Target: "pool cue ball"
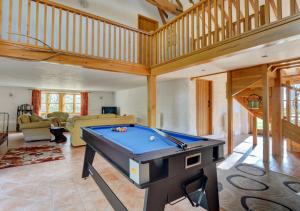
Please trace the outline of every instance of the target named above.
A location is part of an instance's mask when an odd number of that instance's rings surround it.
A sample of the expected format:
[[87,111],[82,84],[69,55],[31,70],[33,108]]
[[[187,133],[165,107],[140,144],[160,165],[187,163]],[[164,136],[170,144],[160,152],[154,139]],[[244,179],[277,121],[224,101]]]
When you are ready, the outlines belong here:
[[150,138],[150,141],[154,141],[155,140],[155,136],[150,136],[149,140]]

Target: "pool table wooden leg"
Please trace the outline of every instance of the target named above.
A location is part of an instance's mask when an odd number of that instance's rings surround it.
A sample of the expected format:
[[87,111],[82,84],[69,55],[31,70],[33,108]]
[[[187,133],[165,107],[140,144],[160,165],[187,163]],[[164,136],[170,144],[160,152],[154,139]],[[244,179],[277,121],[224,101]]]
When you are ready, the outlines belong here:
[[206,192],[208,206],[208,210],[211,211],[218,211],[220,210],[219,203],[218,187],[217,178],[216,164],[214,163],[211,164],[204,168],[204,172],[205,174],[208,178],[206,190],[205,192]]
[[90,174],[88,168],[89,165],[87,164],[92,164],[94,159],[95,153],[95,151],[88,145],[86,145],[86,147],[84,161],[82,176],[82,178],[87,178],[89,175]]
[[146,189],[144,205],[144,211],[163,211],[166,203],[167,203],[167,200],[165,194],[163,194],[164,192],[163,190],[162,192],[163,186],[161,183],[156,183],[158,184],[153,184],[149,187]]

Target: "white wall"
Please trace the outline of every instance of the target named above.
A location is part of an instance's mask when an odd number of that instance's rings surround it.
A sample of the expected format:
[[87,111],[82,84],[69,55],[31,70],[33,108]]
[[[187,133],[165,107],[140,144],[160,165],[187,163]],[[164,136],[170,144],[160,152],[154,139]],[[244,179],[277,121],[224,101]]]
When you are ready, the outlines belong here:
[[98,91],[97,92],[93,92],[89,93],[89,98],[88,111],[89,115],[98,114],[100,114],[102,106],[114,106],[115,104],[115,99],[114,92],[110,92]]
[[[31,91],[27,88],[6,87],[0,87],[0,112],[4,112],[9,113],[10,119],[9,131],[14,131],[16,130],[16,126],[17,110],[18,105],[25,104],[31,104]],[[11,94],[12,96],[9,95]]]
[[[196,134],[196,99],[195,82],[188,79],[177,79],[157,83],[157,127],[192,134]],[[227,110],[226,87],[227,74],[218,74],[220,75],[210,76],[202,79],[213,81],[213,133],[214,137],[222,138],[226,137],[227,132]],[[121,114],[132,114],[136,115],[139,123],[147,124],[147,90],[145,86],[132,89],[117,91],[115,95],[116,100],[116,105],[120,107],[121,111]],[[248,116],[247,111],[236,102],[234,102],[234,131],[235,135],[248,133]]]
[[[31,104],[31,92],[28,88],[18,87],[6,87],[0,86],[0,112],[4,112],[9,113],[10,117],[9,123],[10,121],[9,130],[14,132],[16,128],[17,108],[20,104]],[[114,92],[96,91],[98,92],[89,92],[89,109],[88,114],[97,114],[101,113],[101,106],[115,106],[115,101]],[[0,125],[2,124],[0,121]]]

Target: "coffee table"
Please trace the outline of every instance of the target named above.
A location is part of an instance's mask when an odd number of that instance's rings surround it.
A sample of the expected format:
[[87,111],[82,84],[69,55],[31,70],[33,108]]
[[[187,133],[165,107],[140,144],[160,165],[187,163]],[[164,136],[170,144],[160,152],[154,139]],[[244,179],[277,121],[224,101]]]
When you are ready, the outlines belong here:
[[64,136],[63,132],[66,132],[65,128],[61,127],[51,127],[50,130],[50,132],[54,135],[55,139],[50,141],[50,142],[54,142],[59,143],[66,142],[67,138]]

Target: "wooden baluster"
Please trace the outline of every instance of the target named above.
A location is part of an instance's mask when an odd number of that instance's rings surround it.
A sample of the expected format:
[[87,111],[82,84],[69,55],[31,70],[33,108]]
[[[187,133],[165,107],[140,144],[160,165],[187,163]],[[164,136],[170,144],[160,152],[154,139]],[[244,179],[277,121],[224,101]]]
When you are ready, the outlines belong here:
[[85,55],[87,56],[88,55],[89,43],[88,44],[89,36],[89,21],[87,16],[86,19],[86,31],[85,29],[86,34],[85,39],[86,37],[85,48]]
[[116,60],[116,27],[114,24],[114,60]]
[[166,31],[164,27],[163,32],[163,62],[167,61],[166,60],[166,38],[165,31]]
[[180,25],[181,27],[180,22],[181,19],[179,19],[177,23],[178,23],[178,51],[177,55],[180,56],[181,54],[180,55],[181,49],[181,29]]
[[199,10],[200,10],[199,6],[197,6],[196,11],[196,38],[197,36],[196,41],[196,48],[197,50],[200,49],[200,38],[199,40],[200,36],[200,14]]
[[[124,45],[123,43],[124,46],[124,50],[123,48],[124,52],[123,50],[124,57],[124,61],[127,61],[126,52],[126,41],[127,43],[126,35],[126,31],[128,31],[124,28],[123,32],[124,30],[124,37],[123,35],[124,41]],[[143,57],[142,58],[143,60]]]
[[51,27],[51,47],[54,48],[55,36],[54,32],[55,24],[55,8],[56,7],[52,6],[52,18],[51,22],[52,26]]
[[79,53],[82,54],[82,16],[80,13],[80,18],[79,21],[80,23],[79,26],[80,24],[79,29]]
[[245,25],[244,29],[245,27],[245,32],[248,32],[250,28],[251,21],[249,21],[249,0],[245,0]]
[[172,40],[173,34],[173,28],[171,23],[169,29],[170,43],[170,54],[169,59],[171,60],[173,56],[173,51],[172,53],[173,49],[173,38]]
[[182,23],[181,27],[182,25],[182,33],[181,37],[182,41],[181,40],[182,44],[182,51],[181,52],[183,56],[185,53],[185,43],[184,36],[185,32],[184,34],[185,29],[184,22],[184,15],[181,20],[181,25]]
[[58,37],[59,35],[58,39],[59,45],[58,49],[62,50],[61,49],[61,43],[62,37],[61,39],[62,33],[62,10],[60,7],[59,12],[59,32]]
[[295,89],[295,121],[297,127],[299,122],[298,117],[298,93]]
[[187,14],[186,17],[186,49],[187,47],[186,52],[189,53],[190,51],[190,32],[189,28],[190,29],[189,21],[190,17],[189,19],[189,14]]
[[228,14],[229,18],[228,29],[229,32],[228,33],[229,38],[233,37],[232,36],[232,0],[228,0]]
[[91,42],[92,47],[91,45],[92,50],[91,55],[94,56],[94,44],[95,42],[94,43],[95,35],[94,37],[95,30],[94,29],[95,25],[94,27],[94,21],[96,20],[92,19],[92,44]]
[[13,9],[13,0],[9,0],[9,9],[8,13],[9,12],[8,27],[8,40],[11,40],[12,38],[12,25]]
[[107,57],[106,56],[106,24],[107,23],[103,22],[103,58]]
[[270,22],[270,0],[265,0],[265,24],[269,24]]
[[72,45],[72,51],[75,52],[76,48],[76,15],[77,14],[73,13],[73,31],[72,42],[73,40]]
[[225,32],[225,13],[224,0],[221,0],[221,29],[222,33],[221,31],[222,36],[222,40],[225,40],[226,33]]
[[162,31],[162,29],[159,33],[159,55],[160,53],[159,57],[160,55],[160,59],[159,63],[162,63],[162,50],[163,52],[162,41],[163,37],[161,36],[163,36]]
[[260,8],[260,26],[266,25],[265,24],[265,18],[266,20],[265,15],[265,5],[261,5]]
[[35,22],[36,26],[35,35],[36,41],[35,39],[35,44],[37,47],[39,43],[38,38],[39,40],[39,5],[40,5],[39,1],[36,1],[36,24]]
[[194,42],[195,41],[194,34],[194,10],[192,10],[191,13],[191,40],[192,38],[191,45],[191,51],[194,51],[195,47]]
[[119,50],[118,48],[119,52],[119,60],[122,60],[122,54],[121,56],[122,48],[121,35],[121,29],[119,26]]
[[290,0],[290,14],[291,16],[296,14],[296,3],[297,5],[296,0]]
[[258,0],[254,0],[254,11],[255,25],[255,29],[259,27],[259,4]]
[[133,32],[133,63],[136,63],[136,57],[135,59],[136,55],[136,34],[137,33]]
[[44,39],[43,37],[44,44],[44,48],[46,46],[47,38],[47,10],[48,12],[47,8],[47,4],[45,2],[44,4],[44,27],[43,25],[44,29],[44,33],[43,31],[44,35]]
[[147,50],[146,39],[146,35],[143,34],[143,64],[146,65],[147,63]]
[[98,43],[97,52],[97,56],[100,57],[100,49],[101,45],[100,32],[101,34],[100,27],[100,22],[101,21],[97,20],[98,25],[97,32],[97,38],[98,42],[97,45]]
[[145,65],[149,66],[147,65],[149,65],[148,61],[149,63],[149,56],[148,52],[149,48],[148,43],[149,45],[148,35],[144,35],[144,42],[145,46],[144,44],[145,48]]
[[[18,3],[19,8],[18,11],[18,41],[21,42],[22,35],[21,37],[22,31],[22,0],[19,0]],[[2,13],[1,10],[2,5],[2,1],[0,1],[0,13]],[[1,29],[0,30],[0,39],[1,37]],[[1,18],[0,16],[0,20],[1,22]],[[0,26],[1,27],[1,23]]]
[[214,0],[214,16],[215,22],[213,23],[215,23],[214,38],[214,43],[217,43],[219,40],[219,31],[218,16],[218,0]]
[[212,1],[208,0],[208,45],[211,45],[212,44],[211,35],[211,21],[212,23],[211,18],[212,18],[211,15],[211,2]]
[[66,51],[69,51],[69,36],[70,38],[69,31],[69,11],[67,11],[66,14]]
[[237,19],[236,24],[237,22],[237,34],[238,36],[241,32],[241,27],[240,29],[241,24],[240,19],[241,16],[240,11],[240,0],[236,0],[236,13]]
[[30,33],[31,21],[30,16],[31,18],[31,0],[28,0],[27,16],[27,35],[26,33],[27,37],[27,44],[31,43],[30,42]]
[[282,0],[277,0],[277,20],[281,20],[282,18]]
[[131,62],[131,32],[129,29],[128,34],[128,61]]
[[205,25],[206,27],[205,14],[205,5],[206,4],[202,3],[202,48],[206,46],[206,31],[205,33],[206,28]]
[[112,44],[111,37],[111,24],[107,25],[109,26],[108,37],[108,45],[109,43],[108,50],[108,58],[111,58],[111,42]]
[[3,16],[2,18],[3,14],[3,7],[2,9],[3,5],[2,7],[3,3],[2,0],[0,0],[0,39],[2,39],[2,22]]

